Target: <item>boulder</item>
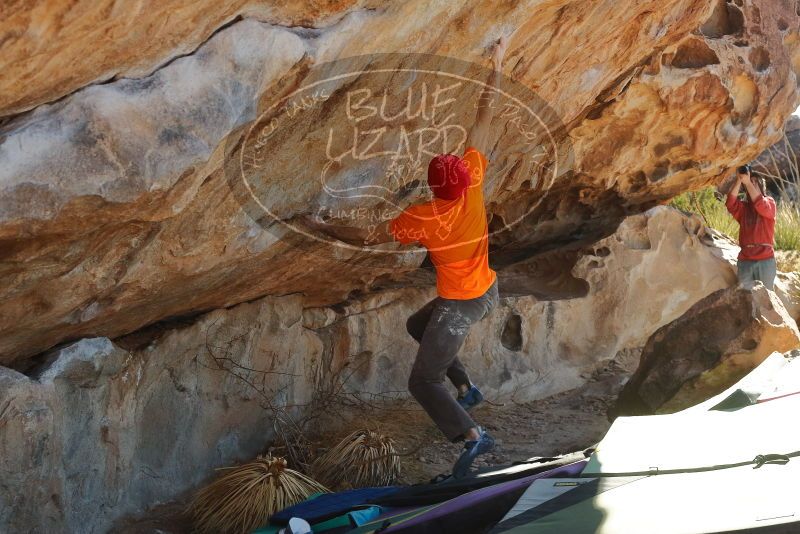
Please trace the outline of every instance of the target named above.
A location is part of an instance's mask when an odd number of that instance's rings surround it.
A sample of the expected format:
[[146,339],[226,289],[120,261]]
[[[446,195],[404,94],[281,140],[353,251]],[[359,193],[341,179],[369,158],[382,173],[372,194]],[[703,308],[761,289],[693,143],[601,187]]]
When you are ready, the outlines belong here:
[[3,43],[2,56],[6,74],[0,82],[0,117],[11,115],[60,98],[88,85],[123,78],[143,78],[176,57],[192,53],[220,29],[244,17],[257,19],[279,27],[324,29],[351,12],[369,8],[370,2],[347,0],[343,1],[306,3],[300,2],[266,2],[254,0],[202,0],[189,2],[185,0],[145,1],[135,6],[120,6],[109,0],[38,0],[25,6],[9,4],[0,7],[0,39]]
[[778,272],[776,277],[775,286],[775,290],[789,314],[797,322],[800,317],[800,271],[795,271],[789,272]]
[[785,352],[800,347],[800,337],[795,320],[789,315],[777,295],[758,282],[750,287],[740,286],[719,290],[696,303],[682,316],[657,330],[648,340],[642,352],[638,368],[623,388],[615,405],[609,412],[610,417],[675,412],[703,401],[719,393],[738,381],[774,352]]
[[[166,321],[119,338],[85,338],[48,353],[26,374],[0,367],[0,493],[0,532],[106,532],[120,515],[136,514],[199,486],[219,467],[254,457],[275,437],[276,407],[301,421],[317,409],[335,410],[355,397],[367,401],[405,397],[407,379],[417,346],[403,327],[408,316],[435,296],[434,288],[393,288],[352,297],[334,306],[304,307],[302,295],[263,298],[205,314]],[[702,233],[696,219],[664,206],[627,218],[615,233],[581,252],[570,277],[583,283],[582,296],[548,301],[525,295],[507,297],[468,334],[461,356],[471,376],[490,399],[523,401],[538,399],[580,386],[610,360],[634,365],[649,334],[675,319],[702,297],[736,282],[735,270],[725,256],[733,253],[726,242]],[[514,290],[525,267],[535,277],[551,271],[554,262],[541,259],[521,264],[514,276],[499,283]],[[556,278],[540,291],[558,292]]]
[[[492,127],[505,134],[491,150],[486,190],[496,266],[500,271],[543,251],[565,252],[611,234],[627,214],[639,213],[684,191],[718,182],[730,167],[749,159],[779,138],[784,120],[796,108],[800,21],[791,3],[755,0],[740,5],[720,0],[637,0],[622,8],[615,0],[495,3],[490,1],[432,2],[225,2],[151,1],[129,4],[89,1],[39,0],[13,6],[0,20],[0,62],[3,66],[0,138],[0,364],[24,370],[35,356],[61,343],[86,337],[117,337],[165,319],[201,313],[270,295],[304,294],[307,306],[325,306],[386,287],[419,287],[424,253],[352,250],[307,235],[291,223],[322,209],[349,214],[354,202],[323,193],[318,177],[306,174],[310,162],[325,154],[324,132],[352,132],[356,119],[343,112],[352,83],[334,87],[299,120],[287,122],[273,139],[289,144],[252,162],[270,201],[271,222],[245,208],[231,182],[231,170],[261,122],[284,96],[317,80],[333,60],[356,57],[385,60],[378,52],[394,51],[394,67],[416,62],[415,51],[434,55],[433,65],[456,64],[453,75],[485,62],[487,46],[499,35],[512,33],[504,83],[524,103],[541,102],[548,127],[547,149],[536,153],[535,165],[520,165],[519,115],[500,114]],[[367,201],[367,208],[393,213],[425,195],[417,179],[395,183],[384,160],[333,169],[331,179],[343,189],[364,183],[390,198]],[[406,83],[395,77],[366,77],[373,95],[394,94]],[[471,126],[475,84],[456,94],[465,129]],[[579,296],[586,288],[574,283],[557,295]],[[547,259],[553,276],[564,259]],[[544,283],[534,283],[530,293],[542,296]],[[347,224],[368,225],[356,217]]]
[[[268,439],[274,438],[276,411],[269,407],[306,405],[310,400],[314,375],[319,369],[321,344],[302,327],[299,297],[288,297],[240,305],[233,313],[223,310],[204,315],[190,325],[178,325],[114,342],[104,338],[86,338],[53,352],[43,366],[29,376],[0,367],[0,526],[0,532],[106,533],[114,519],[173,498],[211,476],[215,468],[250,459],[265,451]],[[304,357],[287,358],[286,346]]]
[[[574,1],[456,2],[353,0],[315,2],[35,0],[0,7],[0,345],[0,479],[0,531],[104,532],[116,517],[174,497],[207,479],[216,467],[256,455],[272,437],[277,410],[290,409],[299,418],[344,375],[348,395],[402,395],[416,346],[401,328],[407,316],[433,296],[431,267],[420,250],[346,248],[308,233],[296,222],[320,212],[352,214],[350,226],[369,226],[356,200],[330,194],[367,185],[384,196],[363,201],[368,209],[391,214],[426,196],[418,178],[397,180],[385,159],[330,168],[329,183],[306,171],[328,153],[325,132],[345,132],[336,142],[349,141],[361,118],[349,113],[348,96],[363,88],[407,102],[402,89],[421,81],[400,67],[471,78],[447,105],[461,113],[457,127],[469,128],[488,47],[500,34],[512,35],[502,83],[505,111],[491,124],[499,141],[487,151],[491,162],[485,185],[493,261],[506,299],[468,336],[463,359],[488,394],[526,400],[580,386],[608,358],[634,359],[653,331],[684,313],[697,300],[736,281],[728,247],[693,219],[657,205],[686,190],[717,184],[729,170],[778,140],[784,120],[798,105],[800,22],[793,2],[701,0]],[[516,111],[528,105],[546,120],[546,149],[533,155]],[[278,106],[342,67],[365,75],[335,85]],[[237,178],[258,178],[268,204],[254,211]],[[421,113],[408,120],[411,128],[425,131],[434,117]],[[372,76],[384,64],[392,65],[389,76]],[[283,111],[292,119],[269,129]]]

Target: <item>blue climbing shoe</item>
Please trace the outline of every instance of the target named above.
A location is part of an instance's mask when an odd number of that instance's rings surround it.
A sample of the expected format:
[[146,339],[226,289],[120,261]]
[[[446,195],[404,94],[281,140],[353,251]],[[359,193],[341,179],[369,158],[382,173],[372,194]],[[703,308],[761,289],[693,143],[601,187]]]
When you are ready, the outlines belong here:
[[471,465],[478,455],[491,451],[495,445],[495,439],[485,431],[478,427],[480,434],[480,439],[465,442],[463,451],[454,465],[453,472],[453,478],[458,479],[462,478],[469,474]]
[[482,402],[484,398],[481,392],[476,386],[472,385],[468,391],[463,396],[459,395],[457,399],[458,402],[465,410],[469,411],[470,410]]

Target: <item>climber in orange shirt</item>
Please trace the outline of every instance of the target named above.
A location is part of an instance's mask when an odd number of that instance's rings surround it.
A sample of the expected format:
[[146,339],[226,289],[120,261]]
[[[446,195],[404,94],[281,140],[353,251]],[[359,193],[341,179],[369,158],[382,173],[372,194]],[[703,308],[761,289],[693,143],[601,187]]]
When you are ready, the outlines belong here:
[[[474,459],[494,448],[494,439],[474,422],[467,411],[483,400],[481,393],[470,381],[457,355],[472,324],[482,319],[498,302],[497,278],[488,261],[488,226],[483,193],[484,176],[487,165],[486,152],[490,149],[489,128],[494,111],[497,85],[507,44],[507,38],[500,38],[491,57],[493,70],[487,85],[480,97],[475,122],[468,135],[464,155],[442,154],[433,158],[428,167],[428,183],[434,197],[431,201],[408,207],[397,217],[380,225],[370,233],[365,229],[326,224],[316,220],[309,220],[308,225],[341,241],[356,245],[373,245],[395,240],[403,244],[418,242],[426,247],[436,270],[438,296],[409,318],[406,329],[420,344],[409,380],[409,390],[448,439],[455,441],[465,440],[464,449],[454,467],[452,476],[459,478],[467,474]],[[443,384],[447,376],[458,390],[458,398],[454,398]]]

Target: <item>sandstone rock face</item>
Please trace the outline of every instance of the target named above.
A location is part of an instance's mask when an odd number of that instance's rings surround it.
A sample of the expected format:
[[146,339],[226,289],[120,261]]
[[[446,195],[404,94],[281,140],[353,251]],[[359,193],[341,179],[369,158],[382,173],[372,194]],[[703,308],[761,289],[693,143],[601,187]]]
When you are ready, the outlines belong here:
[[[0,531],[105,532],[115,518],[169,499],[203,482],[217,467],[255,456],[274,435],[275,406],[287,406],[299,418],[313,406],[339,406],[328,393],[341,387],[342,395],[370,400],[405,396],[407,379],[417,346],[402,328],[408,316],[434,296],[432,288],[400,288],[359,296],[333,307],[303,307],[303,296],[267,297],[186,320],[150,328],[115,340],[87,338],[54,352],[27,376],[6,368],[0,375],[0,486]],[[599,242],[576,264],[573,274],[588,283],[583,297],[548,302],[525,296],[504,298],[492,314],[471,330],[461,354],[472,377],[491,399],[529,401],[582,385],[595,368],[614,358],[634,362],[651,332],[682,315],[698,299],[736,282],[735,272],[726,257],[736,253],[727,243],[703,234],[697,220],[661,206],[625,220],[616,233]]]
[[[340,379],[346,395],[402,395],[416,346],[400,327],[407,316],[432,297],[431,269],[420,252],[389,246],[378,253],[336,246],[288,227],[319,209],[350,211],[352,200],[329,195],[304,173],[314,155],[327,148],[322,127],[351,132],[357,119],[344,113],[352,84],[342,80],[298,121],[285,125],[263,143],[290,142],[264,159],[251,162],[279,216],[270,222],[246,209],[230,179],[260,123],[271,124],[273,106],[316,80],[332,60],[347,58],[367,72],[393,52],[395,66],[448,57],[478,65],[497,36],[512,33],[503,86],[533,91],[547,106],[549,144],[534,166],[517,165],[516,116],[499,114],[492,126],[499,140],[490,148],[486,188],[494,260],[506,300],[468,336],[464,361],[488,394],[529,400],[572,388],[610,357],[634,360],[651,333],[709,294],[735,283],[734,249],[691,219],[665,208],[648,209],[682,191],[720,182],[727,169],[749,160],[780,137],[784,120],[797,106],[800,69],[800,13],[794,1],[649,0],[619,1],[377,1],[259,2],[254,0],[137,2],[38,0],[0,6],[0,342],[0,373],[0,531],[104,532],[115,517],[170,498],[204,480],[214,467],[255,455],[272,435],[276,405],[301,415]],[[367,164],[334,167],[330,181],[345,188],[369,180],[401,208],[425,196],[417,180],[396,181]],[[397,96],[415,80],[397,75],[370,89]],[[467,113],[476,98],[474,86],[447,105]],[[784,302],[795,298],[778,287]],[[367,207],[384,208],[385,197]]]
[[[512,167],[490,169],[487,194],[494,229],[536,208],[519,224],[493,238],[498,266],[529,278],[530,294],[561,298],[585,293],[585,283],[557,275],[569,270],[576,258],[528,260],[534,251],[579,248],[612,232],[625,214],[639,212],[682,191],[718,181],[725,170],[754,156],[780,136],[783,121],[796,107],[800,49],[800,22],[793,2],[751,1],[740,5],[713,0],[636,1],[621,9],[618,2],[439,2],[323,2],[309,6],[290,3],[144,3],[134,12],[103,2],[43,0],[34,5],[15,6],[1,19],[4,98],[0,113],[11,114],[39,104],[34,110],[8,118],[0,129],[0,362],[24,370],[33,356],[57,344],[89,336],[118,337],[165,318],[195,314],[265,296],[303,293],[306,306],[328,305],[381,288],[420,286],[422,254],[382,254],[341,249],[288,231],[280,224],[265,228],[242,210],[226,179],[225,165],[241,146],[243,135],[277,94],[302,84],[314,67],[333,59],[377,52],[425,52],[478,62],[495,36],[514,30],[505,74],[546,101],[562,125],[551,132],[553,147],[533,174]],[[281,218],[289,221],[313,211],[318,195],[306,180],[267,183],[278,195]],[[302,175],[305,159],[290,151],[275,155],[270,168],[282,176]],[[344,169],[335,178],[345,184],[362,178],[359,169]],[[501,131],[512,119],[499,118],[494,127]],[[345,93],[337,90],[328,101],[341,102]],[[375,183],[400,195],[406,189]],[[110,84],[84,85],[117,76]],[[488,156],[508,149],[498,145]]]
[[5,76],[0,84],[0,117],[23,111],[42,103],[50,102],[92,83],[117,78],[142,78],[172,59],[192,52],[221,27],[240,17],[253,17],[275,25],[288,27],[324,28],[355,8],[369,8],[369,2],[352,1],[299,3],[244,0],[187,2],[183,0],[148,1],[132,6],[121,6],[110,0],[66,2],[61,0],[42,0],[28,3],[8,2],[0,7],[0,38]]
[[[0,452],[0,468],[4,474],[0,487],[0,530],[7,532],[105,532],[114,518],[169,498],[209,477],[214,468],[260,454],[273,433],[274,413],[263,407],[272,402],[288,405],[307,403],[321,358],[320,341],[305,330],[299,320],[302,312],[299,297],[286,297],[279,300],[267,299],[237,307],[233,312],[219,311],[208,314],[189,327],[174,331],[141,350],[125,350],[104,338],[84,339],[57,352],[55,362],[32,378],[3,367],[0,377]],[[300,357],[288,358],[285,349],[288,345]],[[226,359],[230,353],[235,357],[235,365]]]
[[741,286],[720,290],[699,301],[680,318],[661,328],[649,339],[643,350],[639,367],[621,392],[618,401],[610,415],[640,415],[658,413],[671,413],[699,403],[719,393],[738,381],[774,352],[786,352],[800,346],[800,337],[795,320],[789,315],[777,296],[759,282],[753,287],[748,288]]
[[795,271],[787,273],[778,273],[775,284],[776,291],[788,313],[797,321],[800,317],[800,272]]

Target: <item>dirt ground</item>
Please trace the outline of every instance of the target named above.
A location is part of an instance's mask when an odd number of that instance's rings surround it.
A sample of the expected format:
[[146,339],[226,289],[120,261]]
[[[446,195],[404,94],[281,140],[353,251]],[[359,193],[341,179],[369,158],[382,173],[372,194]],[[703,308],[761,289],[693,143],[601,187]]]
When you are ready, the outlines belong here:
[[[600,372],[590,379],[583,387],[536,401],[521,403],[484,403],[471,412],[475,421],[489,431],[496,439],[496,449],[476,460],[476,466],[505,464],[538,456],[548,456],[582,450],[593,445],[601,439],[610,425],[606,413],[626,375],[621,369],[612,368]],[[449,473],[461,450],[461,445],[448,442],[422,411],[413,401],[406,401],[383,409],[374,415],[355,412],[344,415],[341,431],[331,433],[330,443],[335,443],[351,431],[369,421],[367,427],[392,437],[402,458],[401,483],[410,484],[426,482],[439,474]]]
[[[547,456],[583,450],[598,442],[610,426],[605,413],[631,371],[622,363],[611,361],[594,373],[582,387],[539,400],[522,403],[497,403],[490,399],[474,410],[472,417],[496,438],[496,449],[478,459],[475,466],[500,465],[537,456]],[[448,442],[433,425],[422,410],[412,401],[400,401],[376,407],[341,411],[334,420],[322,421],[319,427],[329,429],[315,441],[320,445],[333,444],[355,429],[365,427],[379,431],[393,438],[402,461],[401,483],[408,484],[427,482],[438,474],[449,473],[460,451],[460,445]],[[152,509],[145,517],[121,519],[111,531],[126,534],[187,534],[192,531],[190,522],[183,513],[186,505],[186,498]]]

